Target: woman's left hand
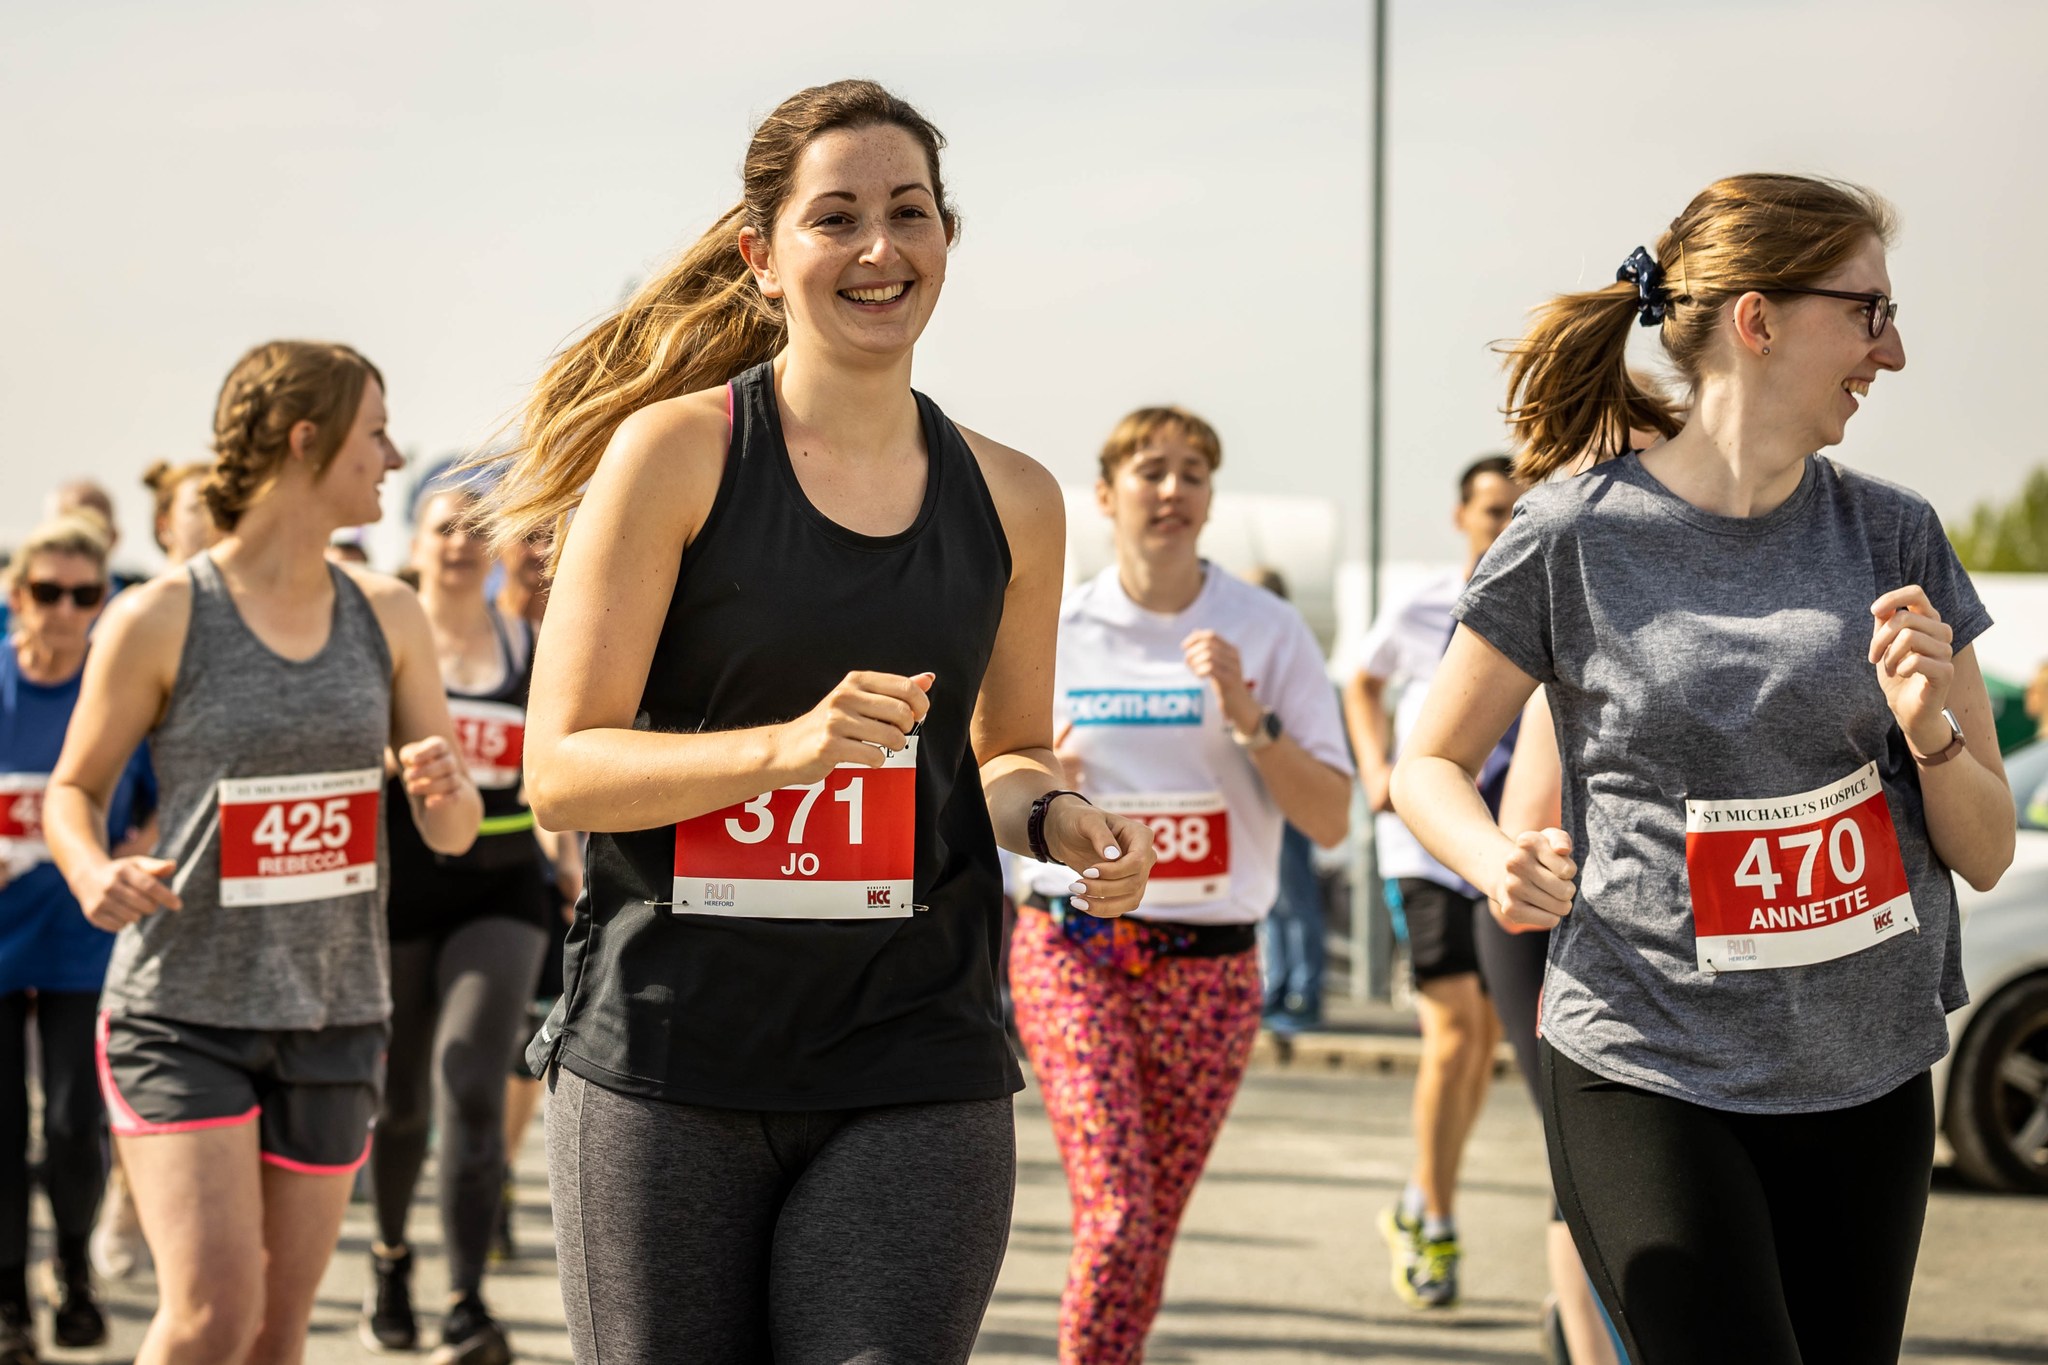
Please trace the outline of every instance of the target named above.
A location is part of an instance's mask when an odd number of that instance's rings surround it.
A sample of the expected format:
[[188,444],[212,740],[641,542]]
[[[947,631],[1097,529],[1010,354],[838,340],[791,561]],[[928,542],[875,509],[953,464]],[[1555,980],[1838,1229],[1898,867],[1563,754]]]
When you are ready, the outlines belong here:
[[1059,863],[1078,872],[1080,878],[1069,891],[1075,908],[1098,917],[1116,917],[1136,908],[1141,901],[1155,860],[1152,832],[1148,826],[1070,797],[1055,799],[1047,809],[1044,835],[1047,847]]
[[409,795],[419,799],[421,809],[434,810],[448,803],[467,784],[467,773],[449,742],[436,734],[399,748],[398,755],[404,789]]
[[1914,752],[1934,754],[1950,744],[1950,730],[1943,716],[1954,675],[1952,629],[1943,622],[1920,585],[1907,585],[1884,594],[1871,607],[1875,623],[1868,654],[1888,704]]
[[1244,678],[1241,654],[1231,642],[1212,630],[1198,630],[1187,636],[1182,643],[1186,665],[1196,676],[1209,682],[1215,690],[1227,722],[1240,734],[1247,733],[1256,726],[1262,714],[1262,708]]

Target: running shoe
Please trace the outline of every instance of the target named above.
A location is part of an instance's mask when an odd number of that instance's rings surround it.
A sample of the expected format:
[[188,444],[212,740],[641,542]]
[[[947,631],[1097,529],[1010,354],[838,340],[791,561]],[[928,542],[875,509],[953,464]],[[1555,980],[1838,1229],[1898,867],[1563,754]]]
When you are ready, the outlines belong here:
[[359,1325],[359,1337],[365,1347],[376,1352],[412,1351],[417,1347],[418,1329],[410,1292],[412,1255],[409,1249],[393,1258],[371,1251],[371,1284]]
[[479,1295],[472,1292],[457,1302],[443,1322],[441,1346],[430,1356],[429,1365],[509,1365],[513,1358],[507,1337],[488,1313]]
[[1396,1292],[1406,1300],[1413,1302],[1409,1275],[1416,1260],[1420,1239],[1420,1221],[1405,1219],[1398,1204],[1384,1210],[1379,1219],[1379,1229],[1389,1249],[1392,1265],[1391,1279]]
[[1405,1290],[1397,1288],[1411,1305],[1420,1308],[1446,1308],[1455,1305],[1459,1296],[1458,1270],[1461,1253],[1457,1238],[1452,1237],[1434,1241],[1418,1238],[1415,1260],[1404,1277]]
[[100,1212],[89,1240],[89,1255],[93,1267],[103,1279],[123,1280],[151,1263],[132,1197],[127,1190],[125,1180],[118,1171],[109,1182]]
[[25,1303],[0,1302],[0,1365],[39,1365],[39,1359],[35,1344],[32,1314]]
[[106,1320],[95,1298],[89,1264],[83,1261],[76,1263],[60,1263],[52,1266],[58,1291],[54,1296],[53,1341],[59,1347],[73,1349],[95,1346],[105,1342],[108,1334]]

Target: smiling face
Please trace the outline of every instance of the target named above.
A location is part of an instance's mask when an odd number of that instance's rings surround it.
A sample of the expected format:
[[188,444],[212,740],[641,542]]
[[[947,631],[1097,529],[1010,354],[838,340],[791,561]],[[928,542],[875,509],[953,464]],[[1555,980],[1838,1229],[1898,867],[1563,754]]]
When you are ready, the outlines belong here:
[[[381,485],[385,476],[403,466],[403,460],[388,434],[384,394],[380,383],[367,379],[346,439],[314,483],[314,492],[326,505],[335,528],[365,525],[381,520]],[[317,431],[311,422],[299,424],[310,435]],[[301,439],[298,428],[293,433],[295,448]]]
[[442,590],[481,592],[488,568],[487,541],[474,524],[475,502],[467,493],[451,490],[432,494],[422,506],[412,546],[410,563],[419,573],[423,586],[430,582]]
[[782,300],[792,338],[842,353],[895,359],[912,347],[929,319],[945,279],[949,236],[935,197],[931,167],[919,141],[901,127],[882,125],[829,131],[813,139],[799,155],[789,193],[766,241],[751,228],[741,230],[741,247],[764,294]]
[[1111,520],[1119,548],[1131,550],[1152,561],[1195,556],[1198,537],[1210,514],[1214,470],[1207,456],[1187,440],[1178,426],[1162,426],[1136,451],[1116,465],[1109,478],[1096,481],[1097,506]]
[[[1814,450],[1841,442],[1848,422],[1880,372],[1901,370],[1907,361],[1897,321],[1891,321],[1880,338],[1869,336],[1869,307],[1853,300],[1797,295],[1770,295],[1771,355],[1765,361],[1767,378],[1784,421],[1805,433],[1804,447]],[[1812,286],[1847,292],[1892,294],[1883,245],[1873,237],[1837,270]]]

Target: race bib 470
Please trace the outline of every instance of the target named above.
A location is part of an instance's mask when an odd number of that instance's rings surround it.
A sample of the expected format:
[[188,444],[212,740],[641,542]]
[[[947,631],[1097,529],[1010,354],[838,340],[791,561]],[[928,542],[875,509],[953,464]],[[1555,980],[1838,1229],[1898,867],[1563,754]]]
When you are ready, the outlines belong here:
[[1853,954],[1918,926],[1890,809],[1874,762],[1827,786],[1785,797],[1687,802],[1686,860],[1694,914],[1698,965],[1704,973],[1810,965]]
[[913,912],[916,824],[917,737],[913,736],[879,768],[842,764],[817,783],[781,788],[676,825],[672,899],[674,913],[786,919],[867,919],[909,917]]
[[283,905],[370,892],[378,888],[377,849],[383,770],[371,768],[341,772],[221,781],[218,785],[220,858],[219,902],[224,906]]

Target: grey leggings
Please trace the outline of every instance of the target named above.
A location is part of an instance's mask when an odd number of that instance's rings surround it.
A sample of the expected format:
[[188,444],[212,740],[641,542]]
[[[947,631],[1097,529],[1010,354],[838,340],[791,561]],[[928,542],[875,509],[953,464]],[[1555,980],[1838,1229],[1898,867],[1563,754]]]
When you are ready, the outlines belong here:
[[490,1237],[499,1211],[505,1168],[503,1127],[507,1065],[520,1041],[547,934],[533,923],[487,916],[471,921],[442,939],[401,941],[391,944],[392,1019],[387,1078],[370,1160],[380,1242],[393,1247],[405,1243],[407,1215],[428,1145],[430,1117],[438,1134],[438,1186],[451,1291],[461,1295],[479,1289]]
[[918,1104],[832,1112],[770,1113],[669,1104],[610,1091],[558,1067],[553,1073],[547,1132],[559,1268],[573,1354],[579,1365],[619,1365],[687,1359],[709,1365],[941,1365],[968,1360],[1006,1249],[1015,1171],[1014,1124],[1010,1099]]

